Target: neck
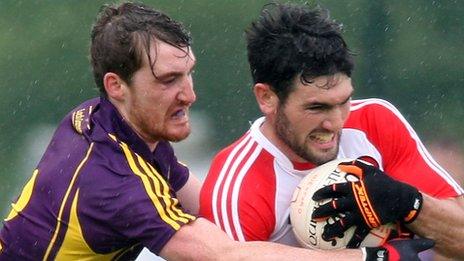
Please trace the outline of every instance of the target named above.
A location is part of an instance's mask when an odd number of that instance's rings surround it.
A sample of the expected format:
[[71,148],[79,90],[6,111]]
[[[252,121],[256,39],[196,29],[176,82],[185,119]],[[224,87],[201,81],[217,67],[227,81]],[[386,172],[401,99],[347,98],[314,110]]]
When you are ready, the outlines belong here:
[[123,115],[124,120],[127,122],[132,129],[145,143],[148,147],[151,152],[154,152],[159,141],[157,140],[151,140],[150,137],[144,137],[144,136],[140,130],[127,118]]
[[140,131],[138,127],[131,121],[129,116],[119,103],[115,100],[110,97],[109,98],[110,102],[112,103],[122,117],[123,119],[137,135],[139,138],[143,140],[148,147],[151,152],[154,152],[159,141],[158,140],[154,140],[149,137],[144,136],[142,131]]

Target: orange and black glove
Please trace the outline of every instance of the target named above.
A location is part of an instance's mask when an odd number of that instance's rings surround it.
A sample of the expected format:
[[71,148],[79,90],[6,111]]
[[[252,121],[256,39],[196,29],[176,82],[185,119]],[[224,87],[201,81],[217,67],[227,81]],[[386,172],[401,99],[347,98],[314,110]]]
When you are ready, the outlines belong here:
[[322,220],[331,217],[335,217],[335,221],[326,225],[322,236],[324,239],[329,240],[335,237],[343,237],[345,231],[352,226],[356,226],[354,234],[347,246],[350,248],[357,248],[368,233],[372,229],[391,222],[397,222],[409,223],[415,220],[418,215],[422,205],[423,200],[422,195],[417,189],[407,184],[394,180],[379,169],[371,165],[366,164],[358,160],[347,162],[340,163],[338,167],[342,171],[356,176],[358,181],[334,184],[322,188],[315,192],[312,198],[316,201],[324,199],[331,199],[331,201],[318,207],[313,213],[312,218],[316,220]]
[[430,239],[424,239],[406,239],[392,240],[379,247],[367,247],[363,249],[365,261],[399,261],[403,260],[412,261],[420,261],[418,254],[434,246],[434,241]]

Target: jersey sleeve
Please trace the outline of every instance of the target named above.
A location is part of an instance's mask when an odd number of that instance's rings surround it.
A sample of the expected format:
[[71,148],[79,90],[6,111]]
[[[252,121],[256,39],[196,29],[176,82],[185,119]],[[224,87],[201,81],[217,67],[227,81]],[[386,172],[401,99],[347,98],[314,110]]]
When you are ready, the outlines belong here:
[[173,149],[169,142],[163,141],[158,143],[158,145],[155,151],[155,157],[158,163],[158,166],[162,171],[166,180],[167,180],[174,191],[178,191],[180,189],[185,185],[188,180],[190,173],[188,167],[184,164],[178,161]]
[[378,99],[371,99],[368,107],[360,118],[363,124],[367,124],[368,134],[368,139],[376,145],[382,156],[384,171],[391,176],[396,179],[414,186],[421,191],[438,198],[454,197],[462,194],[463,190],[453,178],[431,156],[411,126],[395,107],[386,101]]
[[[276,227],[275,220],[275,179],[272,170],[261,169],[255,168],[251,169],[248,175],[244,178],[238,201],[238,211],[242,230],[246,241],[268,241]],[[267,178],[262,177],[267,175]]]
[[178,161],[175,155],[173,155],[173,158],[170,165],[169,183],[170,183],[174,191],[178,191],[179,190],[187,183],[190,173],[188,167],[184,164]]
[[114,211],[108,211],[115,214],[110,220],[114,230],[125,237],[135,242],[140,242],[152,252],[158,254],[164,246],[170,239],[183,225],[195,220],[195,217],[186,213],[180,205],[174,191],[167,180],[161,172],[142,158],[133,152],[129,151],[127,147],[122,146],[130,171],[129,175],[121,178],[121,186],[118,190],[117,199],[109,201]]
[[[273,173],[272,166],[272,159],[266,164],[260,164],[261,161],[255,161],[250,165],[245,164],[249,158],[245,157],[241,159],[239,155],[233,160],[228,160],[235,156],[221,151],[214,159],[203,185],[200,196],[200,215],[208,219],[216,224],[232,238],[239,241],[268,241],[275,228],[275,178],[272,177]],[[247,151],[238,153],[247,155]]]

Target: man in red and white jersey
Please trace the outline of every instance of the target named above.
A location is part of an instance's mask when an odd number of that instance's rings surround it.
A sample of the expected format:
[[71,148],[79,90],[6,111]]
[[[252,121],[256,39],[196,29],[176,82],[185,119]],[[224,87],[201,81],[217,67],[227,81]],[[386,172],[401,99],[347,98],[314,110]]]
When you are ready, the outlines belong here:
[[[331,20],[324,10],[312,10],[303,6],[289,5],[277,5],[275,9],[264,9],[257,21],[253,22],[246,32],[249,63],[254,81],[253,92],[264,117],[257,119],[242,137],[216,155],[202,189],[200,199],[200,214],[219,225],[230,237],[240,241],[271,241],[294,245],[298,244],[292,232],[289,217],[291,197],[295,188],[303,178],[316,166],[337,158],[360,158],[373,164],[376,168],[367,168],[358,162],[348,163],[363,175],[361,182],[370,200],[371,211],[377,215],[377,225],[399,221],[420,236],[435,239],[437,251],[449,256],[463,258],[464,248],[464,227],[463,190],[449,174],[433,160],[412,128],[396,108],[388,102],[380,99],[352,100],[353,88],[350,77],[353,69],[352,57],[340,33],[340,26]],[[328,237],[344,231],[352,225],[369,229],[371,224],[364,224],[362,209],[358,209],[355,201],[356,193],[344,186],[341,194],[327,189],[318,194],[318,198],[336,197],[317,217],[346,213],[348,218],[324,230]],[[366,230],[356,232],[359,237],[365,236]]]

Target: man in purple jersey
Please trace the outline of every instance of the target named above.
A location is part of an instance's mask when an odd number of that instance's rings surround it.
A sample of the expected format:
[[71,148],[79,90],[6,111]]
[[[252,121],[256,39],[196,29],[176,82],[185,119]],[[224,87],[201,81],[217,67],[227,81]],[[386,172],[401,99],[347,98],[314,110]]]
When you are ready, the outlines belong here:
[[[190,47],[191,38],[182,25],[160,12],[140,4],[124,3],[117,6],[104,6],[91,32],[91,60],[95,81],[100,90],[100,97],[84,102],[68,114],[60,124],[36,169],[6,218],[0,234],[0,260],[75,260],[79,259],[98,260],[133,259],[144,247],[168,260],[267,259],[326,259],[361,260],[362,250],[346,250],[335,252],[319,252],[264,242],[239,243],[231,240],[219,228],[202,218],[197,218],[200,183],[176,158],[170,143],[185,139],[190,133],[188,111],[196,98],[193,88],[192,74],[196,59]],[[418,249],[426,247],[422,241],[395,242],[393,247],[404,257],[414,257]],[[366,251],[371,254],[383,248],[372,248]]]

